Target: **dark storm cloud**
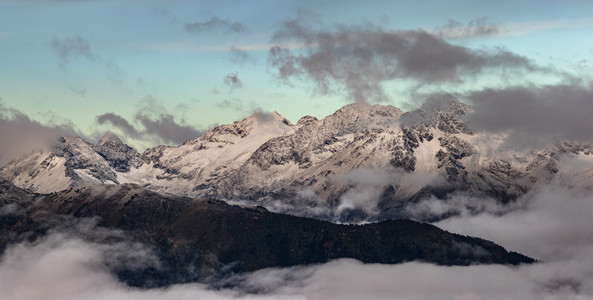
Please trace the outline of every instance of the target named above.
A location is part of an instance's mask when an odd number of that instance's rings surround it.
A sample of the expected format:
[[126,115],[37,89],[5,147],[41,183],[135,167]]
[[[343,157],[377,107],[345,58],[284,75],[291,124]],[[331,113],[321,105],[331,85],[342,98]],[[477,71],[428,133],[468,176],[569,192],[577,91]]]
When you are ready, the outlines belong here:
[[447,39],[465,39],[477,37],[491,36],[499,33],[500,29],[496,25],[488,24],[488,21],[486,17],[470,20],[466,25],[452,19],[449,19],[447,23],[434,29],[433,33],[438,36]]
[[201,135],[204,132],[199,130],[190,125],[176,122],[174,116],[169,114],[160,114],[156,117],[140,113],[134,117],[142,124],[145,133],[151,136],[155,136],[166,142],[170,142],[176,144],[180,144],[186,140],[195,138]]
[[313,82],[316,93],[324,94],[344,89],[352,100],[360,102],[379,102],[389,99],[383,89],[382,83],[396,79],[407,79],[426,84],[461,82],[469,76],[479,75],[493,69],[522,71],[538,69],[529,59],[502,49],[476,50],[461,46],[450,44],[442,38],[422,30],[389,31],[373,25],[349,26],[339,26],[329,29],[317,29],[309,26],[300,19],[286,21],[273,37],[274,42],[293,45],[292,47],[274,46],[269,51],[268,64],[275,73],[276,78],[285,83],[290,83],[291,79],[309,80]]
[[581,142],[593,142],[593,117],[593,88],[590,83],[589,86],[565,84],[563,85],[535,86],[525,87],[511,87],[499,89],[486,89],[469,94],[467,98],[474,107],[474,113],[469,116],[470,125],[478,129],[498,133],[506,133],[510,134],[508,143],[520,147],[552,142],[560,140],[573,140]]
[[71,60],[83,57],[92,61],[97,60],[99,57],[94,53],[89,44],[87,40],[82,37],[77,35],[71,37],[61,38],[54,37],[50,43],[51,47],[58,56],[60,65],[64,68]]
[[185,24],[185,29],[190,32],[200,32],[205,31],[218,30],[230,32],[235,33],[240,33],[246,31],[245,27],[242,23],[236,22],[232,22],[228,20],[224,20],[217,17],[213,17],[209,20],[204,22],[198,22]]
[[[97,123],[101,125],[109,125],[120,130],[127,137],[132,139],[150,141],[152,142],[170,144],[180,144],[185,141],[200,136],[203,132],[195,127],[186,123],[183,118],[178,120],[175,116],[171,114],[151,96],[147,96],[141,103],[141,107],[136,112],[133,119],[129,121],[125,118],[113,112],[103,114],[96,117]],[[181,104],[176,107],[182,110],[185,105]]]
[[134,138],[139,138],[140,134],[135,127],[130,124],[126,119],[114,113],[107,113],[97,116],[97,122],[102,125],[106,124],[110,124],[115,127],[120,129],[128,136]]
[[236,89],[239,89],[243,87],[243,85],[241,81],[238,76],[238,73],[234,72],[236,73],[231,73],[226,75],[223,80],[223,83],[229,88],[231,92]]
[[2,166],[11,160],[27,154],[32,151],[48,149],[54,144],[59,137],[67,135],[78,135],[76,129],[68,122],[65,124],[43,124],[31,119],[25,114],[19,111],[5,106],[0,98],[0,166]]

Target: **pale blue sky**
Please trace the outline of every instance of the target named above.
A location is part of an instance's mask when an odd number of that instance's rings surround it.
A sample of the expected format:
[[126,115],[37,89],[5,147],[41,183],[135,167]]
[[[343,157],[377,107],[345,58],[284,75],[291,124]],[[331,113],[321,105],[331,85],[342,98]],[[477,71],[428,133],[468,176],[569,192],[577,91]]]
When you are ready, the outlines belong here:
[[[459,40],[448,39],[450,43],[476,50],[502,48],[546,66],[575,74],[586,73],[590,70],[593,51],[593,1],[480,1],[476,0],[434,1],[155,1],[148,0],[106,1],[0,1],[0,97],[6,106],[19,110],[42,123],[72,121],[84,135],[111,129],[107,125],[97,125],[96,116],[113,111],[139,126],[133,119],[140,108],[151,108],[155,113],[166,112],[175,116],[176,120],[203,129],[215,124],[228,123],[250,115],[254,109],[269,111],[276,110],[294,123],[306,113],[322,118],[351,101],[344,92],[322,95],[312,93],[312,85],[306,80],[294,80],[292,86],[276,82],[267,61],[273,35],[287,19],[294,18],[297,10],[306,10],[328,30],[340,25],[352,26],[371,23],[387,31],[421,29],[431,32],[451,19],[465,25],[474,20],[485,18],[484,23],[499,28],[496,34]],[[431,86],[426,92],[439,91],[458,92],[508,84],[499,80],[498,75],[483,74],[474,80]],[[405,80],[391,80],[382,83],[391,104],[405,108],[405,102],[420,100],[410,98],[410,87],[418,83]],[[76,38],[83,40],[89,48],[86,54],[74,53],[61,58],[51,41],[65,43]],[[236,33],[222,25],[205,30],[186,30],[187,24],[208,22],[214,18],[229,24],[240,24],[244,30]],[[243,85],[232,89],[224,83],[225,75],[236,74]],[[558,79],[539,73],[529,77],[528,83],[549,82]],[[249,59],[240,63],[230,47],[244,49]],[[136,142],[139,148],[148,145]],[[514,83],[525,78],[509,80]]]

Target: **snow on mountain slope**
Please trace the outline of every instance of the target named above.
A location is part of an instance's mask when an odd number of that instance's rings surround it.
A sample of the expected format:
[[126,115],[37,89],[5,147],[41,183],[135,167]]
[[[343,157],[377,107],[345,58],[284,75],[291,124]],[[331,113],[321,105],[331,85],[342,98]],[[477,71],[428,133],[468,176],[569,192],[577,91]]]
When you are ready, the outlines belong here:
[[437,169],[436,162],[429,167],[431,161],[435,162],[436,145],[429,131],[424,128],[415,133],[400,127],[400,118],[405,114],[400,110],[391,106],[370,106],[363,104],[352,104],[344,107],[332,115],[322,120],[310,120],[292,133],[266,142],[241,168],[220,182],[223,188],[216,189],[217,194],[212,196],[231,198],[250,195],[250,190],[270,188],[261,194],[295,194],[304,187],[315,191],[319,199],[338,199],[340,195],[352,185],[349,181],[341,181],[342,177],[359,168],[403,168],[409,171],[414,171],[416,158],[410,150],[410,138],[417,144],[419,140],[428,142],[422,148],[428,158],[423,169],[418,171],[425,173],[433,172]]
[[[17,186],[41,193],[48,193],[66,189],[73,186],[85,184],[98,183],[118,184],[116,170],[128,170],[128,164],[136,165],[141,164],[142,158],[132,149],[113,136],[107,135],[99,142],[98,146],[85,141],[79,137],[61,137],[53,151],[36,152],[8,164],[0,170],[0,176],[9,179]],[[121,152],[122,149],[129,152]]]
[[256,114],[240,122],[216,127],[196,139],[187,141],[182,145],[176,147],[160,146],[147,150],[141,155],[112,134],[107,134],[100,139],[96,145],[77,137],[64,137],[59,140],[53,151],[34,153],[4,166],[0,171],[0,176],[8,179],[17,186],[41,193],[49,193],[85,184],[102,183],[109,184],[132,183],[147,185],[154,190],[174,192],[178,194],[189,195],[195,194],[194,188],[224,174],[229,170],[238,168],[261,144],[292,129],[292,124],[275,112],[268,114]]
[[238,122],[228,125],[221,125],[205,133],[196,139],[186,141],[183,145],[176,147],[159,147],[146,150],[144,154],[154,166],[155,179],[150,184],[150,188],[154,190],[171,192],[177,194],[194,196],[198,194],[201,189],[212,181],[225,176],[231,171],[240,167],[262,144],[271,139],[279,136],[292,129],[290,122],[274,111],[269,114],[257,114]]
[[71,178],[66,176],[66,158],[54,156],[51,152],[35,152],[23,159],[12,163],[3,168],[0,176],[8,179],[17,186],[41,193],[49,193],[69,188],[72,182]]
[[[265,143],[238,169],[215,183],[217,187],[206,191],[205,196],[229,198],[249,197],[258,198],[269,193],[294,195],[303,184],[309,185],[324,184],[327,179],[349,172],[357,162],[361,162],[364,157],[353,157],[355,148],[361,151],[382,131],[385,126],[396,128],[398,118],[404,112],[392,106],[370,106],[362,104],[352,104],[344,107],[332,115],[320,120],[315,120],[310,117],[305,117],[299,121],[294,132],[270,140]],[[384,156],[383,151],[375,151],[374,156]],[[375,162],[381,166],[386,162]],[[344,165],[344,161],[352,162]],[[254,193],[257,189],[261,192]]]
[[[321,206],[336,209],[345,216],[325,216],[340,219],[376,213],[400,218],[403,206],[422,197],[446,198],[449,193],[461,191],[482,197],[492,197],[504,203],[523,195],[541,181],[548,181],[556,177],[558,160],[569,153],[587,153],[591,147],[568,144],[550,145],[549,149],[535,149],[516,151],[502,148],[506,136],[474,132],[464,121],[465,115],[472,112],[470,107],[451,98],[430,99],[416,110],[404,114],[399,109],[389,106],[352,104],[321,120],[307,117],[298,122],[294,132],[270,140],[262,145],[242,166],[205,186],[200,196],[237,200],[242,199],[258,202],[281,211],[306,206]],[[581,174],[593,174],[593,169],[588,169]]]

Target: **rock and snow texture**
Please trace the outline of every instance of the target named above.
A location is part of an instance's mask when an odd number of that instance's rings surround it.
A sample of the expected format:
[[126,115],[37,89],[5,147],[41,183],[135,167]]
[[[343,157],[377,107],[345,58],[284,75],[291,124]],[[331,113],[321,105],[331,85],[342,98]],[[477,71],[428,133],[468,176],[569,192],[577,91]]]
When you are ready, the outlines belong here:
[[122,143],[116,136],[110,134],[103,137],[97,145],[85,141],[79,137],[63,137],[58,140],[53,151],[35,152],[21,159],[10,163],[1,169],[0,176],[10,180],[17,186],[41,193],[48,193],[66,189],[73,186],[96,183],[113,184],[119,184],[118,172],[129,172],[133,168],[141,165],[144,158],[130,147]]
[[192,140],[188,140],[182,145],[174,147],[160,146],[146,150],[142,155],[112,134],[107,134],[100,139],[96,145],[77,137],[62,137],[52,151],[37,152],[4,166],[0,171],[0,177],[7,178],[17,186],[41,193],[49,193],[80,185],[101,183],[108,184],[134,183],[148,186],[155,190],[172,192],[185,195],[198,195],[196,191],[200,184],[207,184],[214,179],[225,176],[229,171],[239,168],[264,142],[292,130],[293,126],[277,113],[257,114],[233,124],[219,126]]
[[269,114],[257,114],[238,122],[228,125],[222,125],[212,129],[195,139],[186,141],[183,145],[175,147],[166,147],[162,146],[146,150],[143,155],[149,160],[153,167],[154,179],[149,183],[151,188],[158,191],[165,191],[183,195],[198,196],[203,189],[234,171],[244,164],[259,147],[267,141],[283,134],[292,129],[292,125],[277,113],[273,112]]
[[405,203],[424,197],[443,198],[452,191],[490,197],[507,202],[525,193],[541,181],[555,180],[564,185],[587,185],[593,177],[593,148],[589,145],[563,144],[541,149],[514,151],[503,148],[505,137],[476,132],[463,120],[473,109],[451,98],[428,99],[416,110],[405,113],[393,106],[349,104],[322,120],[306,115],[294,125],[275,112],[268,114],[257,114],[233,124],[219,126],[179,146],[157,146],[140,154],[113,135],[106,135],[96,145],[74,137],[62,137],[53,151],[32,154],[20,160],[11,162],[0,170],[0,175],[18,186],[43,194],[89,183],[117,184],[134,183],[145,186],[153,190],[187,196],[216,198],[236,201],[249,200],[282,210],[297,205],[333,207],[346,214],[372,214],[381,212],[397,218]]

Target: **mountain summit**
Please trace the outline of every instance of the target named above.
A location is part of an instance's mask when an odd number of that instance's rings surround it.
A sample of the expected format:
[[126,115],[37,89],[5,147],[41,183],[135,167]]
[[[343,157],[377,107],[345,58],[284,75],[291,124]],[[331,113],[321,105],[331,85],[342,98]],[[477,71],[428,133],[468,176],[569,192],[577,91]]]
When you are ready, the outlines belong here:
[[115,148],[125,145],[115,134],[111,133],[105,133],[99,140],[97,144],[100,146],[110,147]]

